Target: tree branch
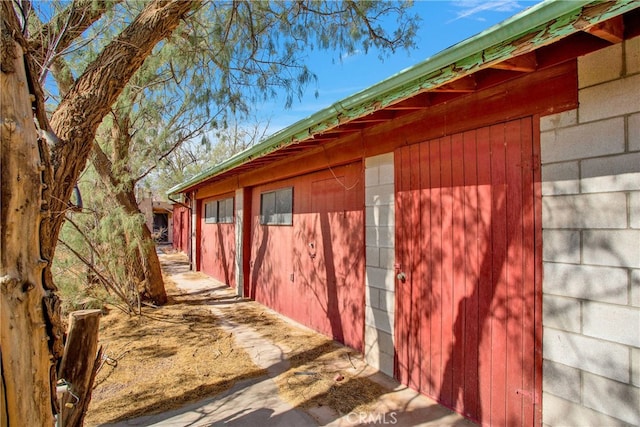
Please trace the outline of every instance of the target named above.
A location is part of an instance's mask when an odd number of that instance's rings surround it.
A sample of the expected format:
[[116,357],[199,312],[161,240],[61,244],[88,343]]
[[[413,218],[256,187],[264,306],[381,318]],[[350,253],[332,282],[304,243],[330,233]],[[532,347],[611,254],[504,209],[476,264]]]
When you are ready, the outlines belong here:
[[103,14],[122,0],[107,1],[103,0],[74,0],[66,9],[52,18],[50,22],[40,25],[38,31],[29,36],[29,49],[35,63],[40,67],[38,75],[42,78],[50,64],[63,52],[89,27],[103,16]]

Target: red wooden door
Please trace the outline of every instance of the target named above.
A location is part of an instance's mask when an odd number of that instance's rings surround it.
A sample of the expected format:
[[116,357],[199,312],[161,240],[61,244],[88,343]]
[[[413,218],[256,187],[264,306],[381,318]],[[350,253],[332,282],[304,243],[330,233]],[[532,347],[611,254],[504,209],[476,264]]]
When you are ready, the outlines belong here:
[[406,280],[396,282],[396,374],[399,380],[461,413],[485,425],[502,426],[530,425],[539,423],[538,411],[540,350],[536,313],[539,306],[539,248],[540,234],[536,160],[537,145],[533,140],[533,119],[526,118],[401,148],[396,151],[396,254],[398,267],[406,276]]

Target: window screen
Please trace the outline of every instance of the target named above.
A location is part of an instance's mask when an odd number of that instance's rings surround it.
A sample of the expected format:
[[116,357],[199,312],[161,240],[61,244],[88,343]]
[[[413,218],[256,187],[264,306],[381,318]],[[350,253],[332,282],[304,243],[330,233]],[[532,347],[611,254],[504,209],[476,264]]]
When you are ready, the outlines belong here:
[[261,224],[274,225],[292,225],[293,215],[293,187],[288,187],[274,191],[266,192],[261,194],[261,207],[260,220]]

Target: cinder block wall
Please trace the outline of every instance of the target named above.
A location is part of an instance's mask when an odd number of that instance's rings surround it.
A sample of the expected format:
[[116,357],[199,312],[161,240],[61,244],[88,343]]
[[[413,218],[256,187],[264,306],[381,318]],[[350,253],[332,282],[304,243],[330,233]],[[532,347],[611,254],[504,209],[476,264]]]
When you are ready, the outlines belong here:
[[236,254],[235,259],[235,272],[236,294],[239,296],[243,296],[244,281],[243,270],[244,261],[243,260],[243,243],[244,223],[243,219],[244,205],[243,188],[236,190],[234,202],[235,208],[235,250]]
[[394,197],[394,159],[393,152],[365,159],[365,221],[366,273],[365,330],[365,356],[367,363],[393,377],[394,349],[393,333],[394,329],[395,296],[394,265],[395,242],[394,233],[395,216]]
[[640,425],[640,37],[579,58],[579,109],[542,118],[541,125],[543,260],[543,421],[545,425]]

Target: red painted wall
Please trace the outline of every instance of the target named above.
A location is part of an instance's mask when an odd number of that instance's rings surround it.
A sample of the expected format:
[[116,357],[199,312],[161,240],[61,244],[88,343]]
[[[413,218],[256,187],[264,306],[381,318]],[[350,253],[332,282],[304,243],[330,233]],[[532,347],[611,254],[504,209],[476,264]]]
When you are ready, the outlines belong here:
[[191,217],[191,211],[185,206],[175,204],[173,207],[173,214],[172,218],[173,222],[173,249],[189,254],[190,250],[190,239]]
[[204,203],[232,196],[228,195],[224,197],[205,199],[199,202],[199,222],[200,226],[199,231],[200,240],[199,249],[199,270],[226,284],[231,287],[236,287],[235,276],[235,258],[236,254],[235,231],[235,223],[205,223],[204,216]]
[[[252,199],[252,236],[249,283],[249,296],[283,314],[317,331],[361,351],[363,347],[364,313],[364,189],[362,164],[359,162],[327,171],[319,172],[254,188]],[[293,225],[260,225],[260,196],[262,192],[286,187],[293,187]]]

